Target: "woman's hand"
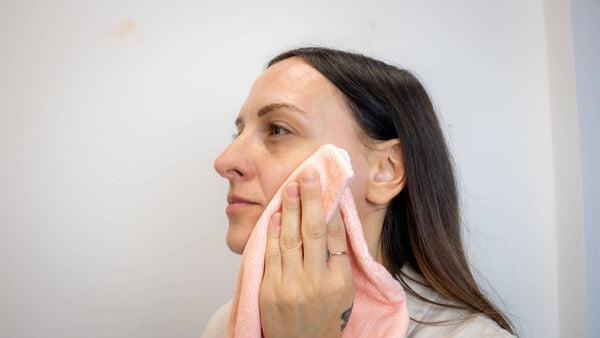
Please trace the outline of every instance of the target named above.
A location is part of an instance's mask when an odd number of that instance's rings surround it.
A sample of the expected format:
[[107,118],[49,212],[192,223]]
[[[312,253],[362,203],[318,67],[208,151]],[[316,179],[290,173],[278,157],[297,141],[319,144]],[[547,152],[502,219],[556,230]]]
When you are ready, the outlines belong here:
[[341,336],[351,314],[354,297],[354,287],[351,267],[347,255],[335,255],[326,261],[327,249],[333,252],[347,251],[344,225],[338,210],[332,220],[326,226],[322,205],[319,178],[313,170],[307,169],[302,172],[300,183],[292,182],[285,189],[282,195],[282,212],[274,215],[269,226],[265,263],[265,273],[260,292],[261,325],[265,337],[332,337]]

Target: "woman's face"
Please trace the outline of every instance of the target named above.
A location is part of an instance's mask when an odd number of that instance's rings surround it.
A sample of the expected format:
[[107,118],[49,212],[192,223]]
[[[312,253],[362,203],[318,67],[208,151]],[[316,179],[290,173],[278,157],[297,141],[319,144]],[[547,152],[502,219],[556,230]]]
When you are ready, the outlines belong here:
[[321,74],[298,58],[290,58],[272,65],[255,81],[236,121],[238,135],[216,160],[214,165],[219,174],[229,180],[228,205],[226,211],[229,222],[227,244],[233,252],[242,253],[249,237],[260,216],[280,186],[298,165],[324,144],[332,144],[345,149],[349,154],[356,175],[351,187],[359,214],[365,206],[365,180],[367,175],[366,148],[360,137],[360,128],[348,109],[340,91]]

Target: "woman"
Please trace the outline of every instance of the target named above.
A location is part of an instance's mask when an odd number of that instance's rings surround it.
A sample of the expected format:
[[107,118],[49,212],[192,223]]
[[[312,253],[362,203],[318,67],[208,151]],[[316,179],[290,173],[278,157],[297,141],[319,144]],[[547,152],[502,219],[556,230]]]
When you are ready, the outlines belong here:
[[[509,336],[515,332],[506,317],[480,290],[471,272],[462,246],[458,199],[450,155],[432,105],[422,85],[408,72],[361,55],[323,48],[302,48],[283,53],[272,60],[265,71],[256,81],[235,122],[238,132],[232,143],[216,160],[215,169],[230,182],[227,212],[229,223],[227,243],[231,250],[241,254],[253,228],[265,207],[289,174],[321,145],[331,143],[348,151],[355,174],[351,189],[371,255],[394,276],[406,291],[408,309],[411,319],[408,337],[452,336]],[[326,225],[320,207],[318,179],[314,172],[306,171],[298,183],[292,183],[284,189],[282,213],[274,215],[269,228],[265,272],[260,295],[261,324],[265,337],[294,336],[340,336],[351,311],[354,292],[350,265],[344,254],[331,258],[337,260],[328,267],[322,258],[329,247],[342,252],[345,248],[344,227],[338,216]],[[205,336],[223,335],[226,329],[230,303],[216,313],[205,331]]]

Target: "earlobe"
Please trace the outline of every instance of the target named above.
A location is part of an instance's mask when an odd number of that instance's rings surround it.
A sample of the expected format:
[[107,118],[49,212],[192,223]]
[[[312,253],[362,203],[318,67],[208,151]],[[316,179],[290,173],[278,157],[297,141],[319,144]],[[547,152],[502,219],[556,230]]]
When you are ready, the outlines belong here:
[[400,142],[397,138],[376,144],[369,155],[370,172],[368,184],[366,191],[366,197],[368,201],[376,205],[384,205],[390,202],[405,186],[405,171],[402,151]]

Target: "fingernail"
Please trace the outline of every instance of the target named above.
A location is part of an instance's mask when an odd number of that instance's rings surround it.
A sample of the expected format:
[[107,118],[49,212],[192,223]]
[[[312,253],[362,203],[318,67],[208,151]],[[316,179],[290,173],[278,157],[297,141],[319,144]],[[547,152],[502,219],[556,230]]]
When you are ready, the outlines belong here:
[[269,232],[270,232],[272,236],[277,237],[279,236],[281,228],[281,213],[276,213],[276,214],[272,216],[270,225],[269,226]]
[[305,170],[303,173],[303,181],[306,183],[311,183],[315,182],[316,178],[314,171],[310,170]]
[[272,217],[271,222],[273,226],[277,227],[281,225],[281,214],[279,213],[277,213]]
[[287,190],[288,197],[292,198],[296,198],[299,197],[299,188],[297,183],[296,182],[292,182],[292,183],[288,185]]

